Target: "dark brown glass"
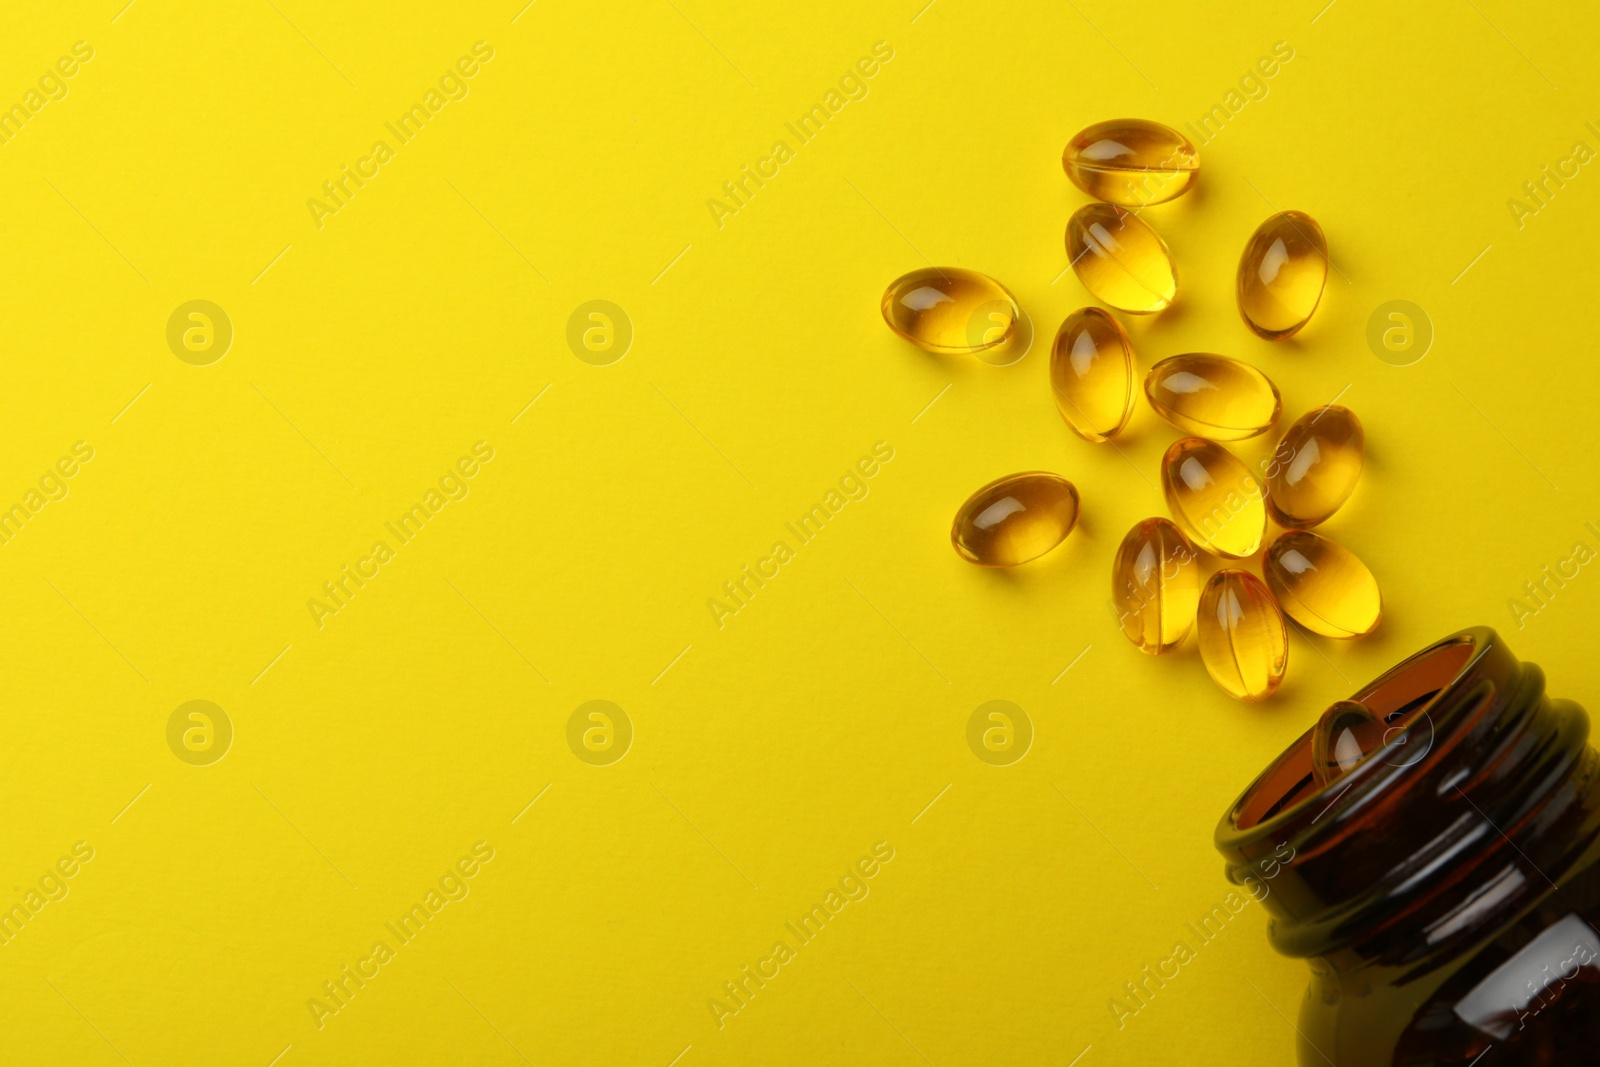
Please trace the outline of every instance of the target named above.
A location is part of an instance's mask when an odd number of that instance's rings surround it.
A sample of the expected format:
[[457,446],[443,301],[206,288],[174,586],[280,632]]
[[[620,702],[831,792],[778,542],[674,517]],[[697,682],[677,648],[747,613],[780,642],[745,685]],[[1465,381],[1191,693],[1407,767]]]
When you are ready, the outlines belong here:
[[1515,659],[1492,629],[1474,627],[1414,655],[1330,711],[1256,779],[1223,818],[1215,835],[1231,881],[1249,887],[1271,913],[1269,939],[1281,953],[1308,959],[1313,977],[1300,1011],[1298,1053],[1302,1067],[1461,1065],[1522,1067],[1600,1063],[1600,757],[1588,744],[1589,716],[1573,701],[1549,697],[1541,668]]

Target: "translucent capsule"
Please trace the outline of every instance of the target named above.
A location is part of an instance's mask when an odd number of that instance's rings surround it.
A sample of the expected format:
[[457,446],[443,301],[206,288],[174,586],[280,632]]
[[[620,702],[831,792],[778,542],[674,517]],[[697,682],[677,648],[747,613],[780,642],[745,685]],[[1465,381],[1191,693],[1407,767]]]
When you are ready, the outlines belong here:
[[1153,655],[1167,652],[1178,646],[1193,628],[1200,590],[1198,554],[1184,534],[1168,519],[1151,517],[1136,524],[1122,541],[1113,563],[1112,584],[1113,601],[1124,635],[1142,651]]
[[1284,619],[1267,588],[1253,575],[1242,570],[1224,569],[1213,574],[1201,593],[1197,617],[1198,646],[1207,672],[1224,691],[1239,700],[1253,702],[1265,699],[1277,689],[1284,675],[1288,653],[1287,630]]
[[1376,628],[1381,618],[1381,594],[1375,579],[1363,562],[1350,551],[1323,536],[1309,531],[1289,531],[1278,536],[1269,546],[1263,560],[1264,576],[1283,609],[1292,619],[1310,631],[1330,637],[1347,638],[1365,635]]
[[1240,313],[1247,325],[1264,339],[1275,340],[1290,336],[1302,328],[1311,317],[1320,301],[1329,268],[1328,250],[1323,232],[1314,219],[1298,211],[1277,213],[1261,224],[1246,244],[1237,272],[1236,295]]
[[1163,457],[1161,473],[1163,492],[1173,518],[1194,543],[1220,556],[1237,559],[1248,557],[1258,551],[1267,526],[1262,486],[1247,466],[1218,444],[1190,436],[1173,443]]
[[1224,356],[1193,352],[1164,359],[1151,368],[1145,380],[1145,392],[1153,410],[1181,430],[1217,441],[1241,440],[1264,433],[1275,423],[1282,408],[1278,390],[1267,376],[1248,364]]
[[1176,270],[1166,245],[1154,229],[1137,216],[1110,204],[1096,203],[1082,207],[1068,220],[1066,246],[1073,269],[1082,284],[1098,299],[1115,308],[1137,314],[1157,312],[1171,305],[1177,289]]
[[1091,442],[1102,442],[1122,431],[1133,411],[1135,372],[1133,352],[1126,333],[1114,317],[1099,308],[1085,307],[1070,314],[1057,332],[1051,356],[1050,375],[1053,394],[1060,414],[1074,431]]
[[1364,705],[1356,701],[1341,700],[1328,708],[1319,719],[1313,733],[1312,752],[1313,780],[1320,786],[1326,786],[1347,774],[1372,752],[1383,745],[1388,727]]
[[1267,506],[1273,519],[1285,528],[1310,528],[1326,520],[1348,499],[1360,476],[1364,460],[1364,428],[1351,410],[1333,404],[1305,414],[1286,431],[1266,469]]
[[982,358],[986,352],[1004,348],[1017,332],[1023,315],[1012,294],[1001,283],[979,272],[951,267],[917,269],[896,279],[885,291],[881,303],[883,318],[897,335],[928,351],[941,354],[972,354]]
[[1199,160],[1193,144],[1180,133],[1160,123],[1138,119],[1119,119],[1094,124],[1079,132],[1069,142],[1063,154],[1063,166],[1070,180],[1088,195],[1113,204],[1134,207],[1165,202],[1184,194],[1192,185],[1198,176]]
[[957,512],[951,531],[952,546],[963,559],[985,567],[1010,567],[1033,560],[1057,546],[1073,529],[1078,518],[1079,496],[1073,484],[1057,474],[1036,471],[1014,474],[995,480],[973,493]]

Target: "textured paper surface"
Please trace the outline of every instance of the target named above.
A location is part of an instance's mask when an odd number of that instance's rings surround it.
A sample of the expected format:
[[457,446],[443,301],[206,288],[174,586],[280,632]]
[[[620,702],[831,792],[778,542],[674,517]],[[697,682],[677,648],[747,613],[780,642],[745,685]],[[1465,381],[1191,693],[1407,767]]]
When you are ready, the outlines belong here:
[[[1210,834],[1235,794],[1326,705],[1425,643],[1467,624],[1492,624],[1567,697],[1597,703],[1592,550],[1600,548],[1590,327],[1600,220],[1599,132],[1593,14],[1503,4],[993,5],[947,0],[789,7],[705,3],[203,4],[112,0],[12,7],[0,38],[0,100],[18,103],[0,149],[5,264],[0,504],[22,507],[2,546],[4,901],[24,908],[0,949],[8,1024],[0,1062],[111,1064],[1043,1064],[1290,1063],[1305,966],[1272,954],[1258,904],[1193,934],[1229,894]],[[1148,659],[1121,638],[1108,606],[1110,556],[1129,525],[1162,510],[1156,464],[1175,434],[1142,406],[1118,450],[1074,438],[1050,403],[1045,352],[1058,323],[1089,299],[1065,263],[1065,219],[1086,199],[1062,175],[1060,150],[1079,127],[1124,114],[1165,121],[1197,138],[1203,171],[1193,195],[1147,212],[1178,258],[1179,305],[1130,329],[1141,363],[1195,349],[1249,359],[1281,387],[1287,420],[1337,397],[1365,420],[1369,466],[1353,500],[1324,529],[1367,561],[1385,591],[1384,625],[1356,645],[1292,636],[1287,684],[1269,705],[1235,705],[1209,682],[1193,649]],[[985,270],[1013,288],[1040,335],[1026,360],[1004,369],[918,353],[885,330],[877,300],[891,278],[931,262]],[[992,477],[1033,468],[1062,472],[1083,494],[1083,522],[1058,552],[1007,574],[967,566],[947,543],[955,506]],[[1235,261],[1257,223],[1288,207],[1320,220],[1337,268],[1310,329],[1276,346],[1251,336],[1233,308]],[[1023,709],[1032,741],[1021,761],[996,767],[968,748],[969,719],[995,699]],[[1373,312],[1398,299],[1422,309],[1435,336],[1420,362],[1378,358],[1366,339]],[[748,569],[770,575],[734,613],[710,607]],[[1180,941],[1193,953],[1142,1005],[1124,987],[1166,970]],[[789,529],[833,492],[838,505],[807,542]],[[820,905],[827,922],[808,942],[789,929]],[[771,975],[740,1007],[725,986]]]

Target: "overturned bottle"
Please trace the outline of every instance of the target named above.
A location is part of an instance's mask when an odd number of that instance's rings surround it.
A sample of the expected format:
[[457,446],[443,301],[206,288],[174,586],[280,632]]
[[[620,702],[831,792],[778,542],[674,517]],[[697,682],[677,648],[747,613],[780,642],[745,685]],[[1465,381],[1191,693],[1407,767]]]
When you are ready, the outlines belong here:
[[1571,701],[1546,696],[1541,668],[1517,661],[1494,631],[1480,626],[1433,644],[1330,709],[1249,787],[1218,824],[1215,838],[1231,882],[1247,887],[1272,915],[1268,936],[1279,952],[1308,959],[1313,973],[1297,1025],[1299,1064],[1338,1067],[1494,1063],[1524,1065],[1592,1063],[1600,1035],[1600,757],[1588,744],[1588,713]]

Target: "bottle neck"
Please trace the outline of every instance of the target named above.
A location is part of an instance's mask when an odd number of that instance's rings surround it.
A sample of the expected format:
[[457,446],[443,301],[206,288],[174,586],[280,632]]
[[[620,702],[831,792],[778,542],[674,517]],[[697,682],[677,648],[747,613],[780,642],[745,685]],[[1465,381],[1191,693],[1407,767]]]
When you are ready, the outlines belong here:
[[1576,703],[1546,697],[1542,670],[1516,660],[1493,630],[1479,628],[1462,632],[1415,655],[1334,708],[1284,753],[1240,798],[1218,826],[1217,839],[1231,881],[1252,887],[1273,917],[1269,936],[1279,951],[1292,956],[1323,957],[1338,967],[1376,962],[1398,966],[1462,950],[1548,893],[1600,832],[1600,785],[1596,756],[1587,746],[1588,716]]

